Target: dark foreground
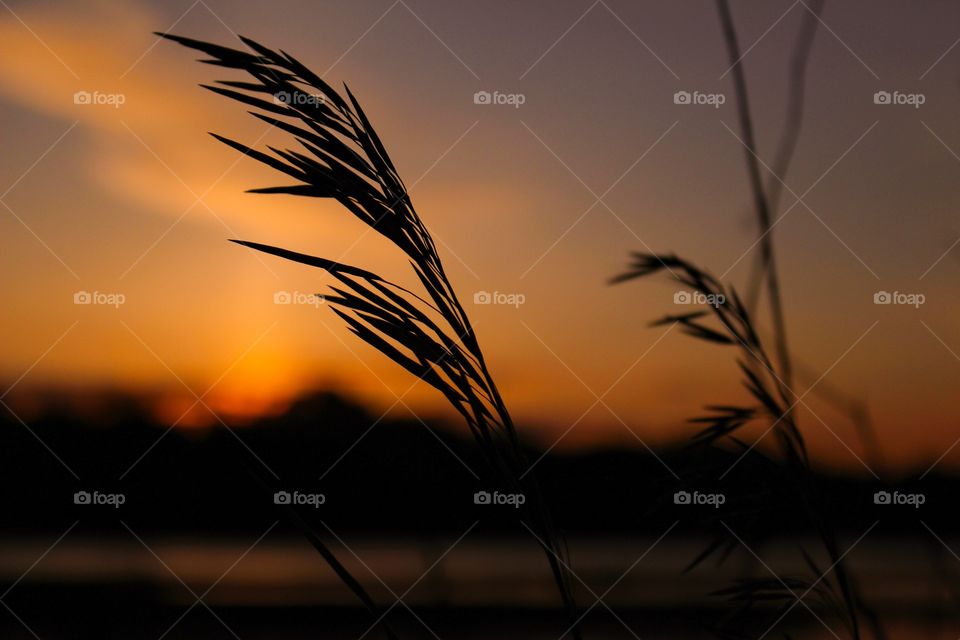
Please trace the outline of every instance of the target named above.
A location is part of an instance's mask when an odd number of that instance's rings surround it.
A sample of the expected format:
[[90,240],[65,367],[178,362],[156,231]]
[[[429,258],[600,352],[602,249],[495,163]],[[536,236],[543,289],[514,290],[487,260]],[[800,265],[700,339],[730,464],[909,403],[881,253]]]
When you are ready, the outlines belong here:
[[[35,540],[5,540],[0,558],[0,575],[9,588],[0,615],[0,637],[49,640],[196,638],[288,639],[313,638],[382,638],[383,634],[308,545],[295,538],[265,536],[262,540],[189,541],[181,538],[136,539],[132,534],[127,538],[78,538],[62,541],[31,567],[23,559],[43,555],[43,545]],[[338,551],[388,613],[389,622],[403,638],[522,638],[558,640],[568,628],[554,606],[554,594],[537,549],[528,539],[466,539],[459,542],[352,539]],[[744,569],[741,563],[683,574],[679,569],[702,542],[691,540],[663,541],[651,549],[654,540],[584,538],[571,541],[585,632],[591,640],[622,638],[712,638],[705,627],[732,605],[726,599],[710,596]],[[960,637],[960,613],[949,581],[940,584],[930,576],[941,568],[915,541],[873,539],[849,554],[863,580],[865,593],[882,613],[890,637],[900,639],[952,639]],[[845,638],[841,625],[811,599],[770,630],[769,637]],[[766,549],[763,562],[788,577],[796,571],[788,545]],[[759,562],[749,570],[761,575],[767,570]],[[762,607],[757,612],[758,622],[770,613]]]

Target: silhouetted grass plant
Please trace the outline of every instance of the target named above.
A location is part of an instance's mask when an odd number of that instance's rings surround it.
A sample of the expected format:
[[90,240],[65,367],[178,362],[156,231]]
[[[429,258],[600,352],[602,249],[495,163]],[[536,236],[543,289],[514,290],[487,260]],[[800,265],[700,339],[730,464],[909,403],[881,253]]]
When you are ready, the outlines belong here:
[[[864,615],[879,638],[884,634],[875,614],[864,603],[844,563],[832,527],[827,523],[809,463],[805,443],[794,414],[793,365],[788,345],[781,287],[775,256],[772,215],[776,212],[782,192],[780,182],[792,160],[802,123],[806,68],[824,0],[815,0],[812,7],[805,5],[804,20],[791,57],[787,118],[772,171],[777,172],[763,185],[741,51],[728,0],[715,0],[730,64],[750,190],[759,225],[760,261],[750,276],[748,301],[745,305],[736,291],[690,263],[675,256],[637,253],[627,272],[613,279],[614,284],[667,270],[679,282],[711,299],[726,300],[725,304],[710,305],[705,309],[663,318],[654,325],[679,323],[684,333],[704,341],[735,347],[740,352],[737,362],[754,405],[725,404],[708,406],[706,415],[691,420],[704,428],[692,438],[694,447],[712,446],[731,441],[743,456],[766,457],[738,437],[738,431],[750,424],[767,421],[778,442],[783,472],[775,471],[786,483],[820,538],[835,579],[826,576],[808,552],[802,552],[813,579],[745,578],[721,592],[742,606],[730,619],[749,611],[757,602],[783,602],[777,621],[797,605],[794,591],[801,588],[839,615],[855,640],[861,638],[859,615]],[[776,362],[769,356],[752,317],[761,282],[766,281],[773,328]],[[693,560],[692,567],[719,551],[722,559],[730,555],[740,542],[721,535]],[[755,525],[763,513],[746,514],[748,521]],[[855,413],[855,424],[863,430],[863,419]]]
[[[842,619],[853,639],[861,638],[860,615],[867,616],[879,637],[882,633],[872,611],[866,606],[846,566],[832,527],[825,517],[820,495],[810,465],[804,439],[793,410],[798,401],[783,380],[782,373],[769,355],[746,306],[735,289],[722,283],[705,271],[674,255],[635,253],[628,269],[610,281],[615,284],[653,275],[665,271],[683,285],[709,299],[726,301],[682,314],[668,315],[651,323],[655,326],[677,323],[684,333],[702,341],[734,348],[738,351],[737,363],[752,403],[708,405],[706,414],[690,421],[703,428],[693,437],[692,447],[704,447],[732,443],[742,456],[764,455],[738,435],[748,425],[765,424],[778,442],[779,464],[784,468],[778,479],[784,480],[791,495],[773,497],[780,502],[792,498],[816,531],[830,564],[825,570],[807,551],[801,550],[811,578],[744,578],[717,594],[729,597],[741,606],[732,619],[746,614],[759,603],[780,602],[781,608],[774,618],[778,621],[796,606],[797,592],[809,591],[813,599]],[[741,543],[732,539],[723,534],[693,561],[694,566],[718,551],[724,559]],[[749,517],[755,522],[763,517],[764,505],[760,504]],[[754,542],[760,546],[766,541],[757,537]]]
[[[251,115],[293,136],[300,149],[269,148],[269,154],[219,135],[212,136],[236,150],[292,178],[294,184],[250,190],[262,194],[282,194],[333,199],[404,253],[424,292],[420,295],[366,269],[255,242],[234,240],[243,246],[324,270],[337,282],[324,299],[354,334],[418,378],[440,391],[465,421],[496,477],[512,491],[525,493],[533,530],[544,549],[567,614],[573,619],[574,606],[565,544],[554,526],[529,467],[512,420],[484,358],[476,333],[446,274],[433,239],[414,208],[406,188],[385,147],[354,95],[345,86],[343,95],[289,54],[270,49],[244,37],[247,52],[178,36],[158,34],[209,56],[205,63],[246,72],[254,81],[220,81],[204,88],[254,108]],[[369,600],[357,583],[350,586],[365,601]],[[579,629],[574,624],[573,637],[580,638]]]
[[[790,365],[789,371],[785,370],[784,380],[791,385],[794,372],[809,383],[818,378],[796,355],[788,352],[786,340],[779,280],[777,276],[772,217],[778,213],[786,179],[797,147],[804,119],[808,64],[826,0],[812,0],[802,7],[802,22],[791,53],[788,71],[786,111],[783,128],[762,195],[765,208],[755,205],[762,200],[755,195],[754,200],[758,222],[758,242],[767,245],[751,266],[744,298],[748,310],[755,312],[758,308],[760,294],[764,281],[768,284],[769,300],[780,352]],[[815,394],[846,414],[855,428],[868,458],[876,468],[882,465],[881,451],[867,406],[863,402],[832,386],[825,380],[813,388]],[[743,132],[748,141],[753,141],[753,126],[736,29],[726,3],[718,1],[737,98],[737,106]],[[754,149],[748,142],[747,163],[759,165]],[[761,184],[751,181],[751,189],[761,188]]]

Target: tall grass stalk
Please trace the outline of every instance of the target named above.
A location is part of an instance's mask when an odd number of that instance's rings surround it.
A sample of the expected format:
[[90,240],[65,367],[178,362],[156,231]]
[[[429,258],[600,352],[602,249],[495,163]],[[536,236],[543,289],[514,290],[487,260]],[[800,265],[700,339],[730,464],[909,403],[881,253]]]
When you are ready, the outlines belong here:
[[766,276],[767,289],[774,328],[774,337],[779,364],[782,372],[782,384],[792,389],[792,373],[780,284],[774,249],[771,206],[762,180],[746,81],[742,63],[742,57],[736,30],[727,0],[717,0],[718,11],[731,69],[737,101],[738,117],[744,144],[745,159],[755,210],[759,221],[760,245],[763,270]]
[[[356,336],[441,393],[466,422],[495,477],[512,491],[527,494],[527,513],[546,556],[569,619],[576,619],[565,543],[555,527],[529,467],[514,424],[486,362],[472,324],[446,274],[433,239],[417,213],[397,169],[357,99],[345,86],[343,95],[289,54],[269,49],[247,38],[241,38],[248,52],[169,34],[158,34],[209,56],[205,63],[246,72],[251,79],[223,81],[205,88],[254,108],[251,115],[291,135],[299,148],[258,150],[217,134],[211,135],[236,150],[292,178],[292,185],[253,189],[253,193],[331,198],[402,251],[423,290],[418,294],[366,269],[251,241],[234,241],[247,247],[323,270],[336,281],[325,301]],[[579,627],[574,623],[571,635],[580,640]]]
[[[803,17],[800,29],[796,37],[787,72],[787,94],[785,120],[775,156],[771,165],[771,174],[766,181],[766,191],[771,215],[777,215],[785,181],[794,156],[804,120],[808,62],[820,23],[820,19],[826,0],[812,0],[803,10]],[[762,255],[752,265],[746,293],[746,301],[751,312],[756,309],[756,303],[765,275]]]
[[[883,635],[873,613],[863,600],[846,565],[832,526],[824,515],[823,503],[809,461],[805,442],[792,408],[796,403],[758,332],[747,308],[734,288],[726,286],[711,275],[675,255],[635,253],[628,269],[610,281],[615,284],[651,275],[666,270],[683,285],[711,300],[726,300],[723,304],[709,305],[704,309],[677,315],[669,315],[654,322],[655,326],[678,323],[685,334],[707,342],[735,348],[740,353],[737,361],[746,388],[755,403],[747,405],[728,404],[707,406],[708,414],[694,419],[694,423],[706,425],[694,438],[695,445],[708,446],[729,440],[745,456],[755,449],[737,436],[740,430],[749,424],[764,423],[775,436],[792,494],[817,533],[830,563],[830,571],[824,571],[808,553],[803,553],[812,577],[809,581],[783,585],[778,580],[760,579],[745,579],[723,593],[749,605],[762,601],[782,601],[782,616],[796,606],[794,590],[798,587],[807,588],[838,614],[855,640],[861,639],[860,615],[870,620],[878,637]],[[697,560],[702,561],[709,553],[703,553]],[[718,547],[712,546],[708,550],[711,554]]]
[[[740,429],[757,421],[768,422],[776,438],[791,490],[818,534],[835,579],[828,578],[807,551],[803,552],[812,579],[783,584],[779,579],[744,579],[722,592],[749,607],[759,601],[783,601],[778,620],[795,606],[793,588],[809,588],[815,597],[838,614],[855,640],[861,637],[860,615],[864,616],[878,638],[885,635],[876,615],[864,602],[840,551],[833,528],[823,515],[822,503],[810,466],[805,442],[794,412],[793,365],[789,348],[775,253],[771,216],[778,208],[782,190],[780,180],[787,171],[794,154],[802,123],[806,67],[824,1],[818,0],[809,8],[794,49],[791,65],[787,118],[771,176],[766,187],[762,180],[747,87],[736,30],[727,0],[716,0],[732,73],[749,182],[758,222],[761,250],[760,263],[750,278],[751,291],[766,280],[777,360],[770,357],[751,316],[756,298],[753,294],[745,305],[734,288],[726,286],[706,272],[673,255],[636,254],[629,269],[611,281],[617,283],[667,270],[681,283],[713,299],[725,299],[727,303],[684,314],[666,317],[653,324],[679,323],[685,333],[703,341],[736,347],[740,354],[737,361],[744,378],[744,384],[756,404],[746,406],[730,404],[708,406],[708,414],[692,421],[705,426],[694,438],[694,445],[711,446],[722,440],[731,442],[747,456],[754,450],[737,436]],[[694,560],[695,565],[719,549],[721,545],[715,542]],[[729,543],[727,556],[736,542]]]
[[[786,179],[795,154],[804,119],[809,60],[827,0],[812,0],[802,8],[802,21],[791,52],[786,78],[787,84],[786,112],[783,127],[764,191],[770,216],[776,216],[779,209]],[[814,387],[813,393],[846,414],[857,434],[872,468],[884,467],[882,452],[868,408],[859,400],[825,382]],[[758,209],[758,241],[771,243],[769,254],[763,250],[752,263],[747,283],[745,299],[747,309],[752,313],[756,312],[762,286],[771,275],[776,278],[776,261],[773,252],[773,236]],[[791,385],[795,377],[810,383],[819,376],[793,354],[788,354],[790,367],[784,372],[784,381]],[[735,26],[731,20],[724,30],[732,72],[736,74],[741,64]],[[753,123],[745,89],[738,93],[738,107],[741,119]],[[771,311],[776,325],[779,303],[770,295]],[[747,155],[748,172],[752,171],[756,159],[752,153]],[[730,14],[721,7],[721,16]],[[745,132],[752,131],[751,125],[744,128]],[[787,349],[784,343],[782,354]],[[742,79],[744,89],[747,83]]]

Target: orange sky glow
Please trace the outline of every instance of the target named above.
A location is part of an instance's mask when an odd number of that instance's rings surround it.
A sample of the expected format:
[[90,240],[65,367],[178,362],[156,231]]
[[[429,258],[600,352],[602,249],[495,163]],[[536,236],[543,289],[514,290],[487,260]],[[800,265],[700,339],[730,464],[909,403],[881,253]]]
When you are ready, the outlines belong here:
[[[45,389],[120,389],[150,396],[162,421],[188,428],[215,424],[212,412],[235,424],[280,411],[301,392],[328,387],[395,415],[450,416],[440,396],[349,334],[335,315],[305,296],[325,289],[322,274],[229,244],[229,238],[256,240],[393,274],[407,272],[402,256],[331,201],[245,194],[249,188],[283,184],[285,179],[208,137],[210,130],[253,144],[289,144],[237,105],[196,87],[230,74],[193,61],[197,56],[151,35],[176,23],[173,32],[232,45],[235,31],[286,50],[356,93],[400,169],[476,328],[508,407],[534,440],[563,450],[599,444],[664,443],[692,432],[683,422],[709,404],[744,398],[732,350],[700,343],[649,322],[675,310],[673,284],[655,279],[610,288],[605,281],[624,267],[632,250],[675,251],[741,287],[755,256],[755,234],[730,83],[714,11],[708,3],[636,3],[591,11],[568,37],[556,40],[583,9],[570,6],[527,23],[498,21],[510,3],[476,3],[456,12],[441,3],[324,3],[322,7],[275,1],[271,19],[251,6],[86,1],[12,4],[0,14],[0,145],[0,263],[3,267],[0,384],[29,416],[32,393]],[[956,400],[960,371],[960,249],[950,251],[960,232],[960,135],[957,49],[919,78],[955,38],[946,19],[915,13],[901,25],[896,3],[878,3],[878,23],[864,26],[842,6],[831,6],[828,21],[856,55],[828,33],[821,33],[812,59],[807,121],[787,183],[801,199],[776,227],[791,346],[808,371],[797,391],[825,385],[867,402],[890,464],[904,468],[939,458],[960,436]],[[771,2],[738,9],[745,43],[758,42],[745,59],[763,157],[773,155],[784,108],[783,72],[800,15],[788,15],[767,37],[757,38],[791,3]],[[799,411],[816,461],[862,473],[863,444],[845,413],[812,391]],[[873,92],[891,87],[927,93],[923,110],[885,110],[872,101]],[[678,107],[672,94],[695,87],[727,93],[728,101],[716,110]],[[880,290],[924,293],[922,307],[874,305],[873,295]],[[521,107],[474,104],[474,92],[494,89],[526,95]],[[473,304],[475,292],[522,293],[520,306]],[[122,297],[122,304],[75,305],[77,292]],[[75,104],[82,91],[124,97],[120,104]],[[476,21],[500,25],[494,42],[471,28]],[[902,42],[874,32],[897,23]],[[944,465],[960,463],[960,447],[947,455]],[[787,191],[781,213],[795,202]]]

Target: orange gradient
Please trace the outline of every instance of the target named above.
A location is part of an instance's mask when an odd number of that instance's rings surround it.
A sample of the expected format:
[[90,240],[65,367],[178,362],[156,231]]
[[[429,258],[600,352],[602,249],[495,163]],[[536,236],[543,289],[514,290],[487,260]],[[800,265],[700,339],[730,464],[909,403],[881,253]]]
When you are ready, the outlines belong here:
[[[560,450],[600,445],[653,446],[691,433],[685,420],[706,404],[745,401],[733,351],[648,327],[649,321],[678,310],[666,279],[607,287],[633,250],[675,251],[743,287],[755,236],[740,146],[723,125],[737,122],[731,101],[714,112],[679,111],[669,96],[693,84],[729,91],[713,14],[681,16],[669,7],[631,7],[623,12],[631,24],[642,25],[648,11],[677,28],[645,36],[683,80],[677,81],[615,21],[593,12],[520,80],[521,74],[576,16],[541,16],[545,36],[529,36],[522,24],[499,22],[502,47],[471,37],[470,20],[496,20],[500,8],[474,18],[424,10],[425,19],[459,55],[459,61],[401,6],[364,36],[381,9],[344,3],[314,8],[284,3],[280,24],[269,24],[253,9],[229,6],[175,10],[155,2],[90,2],[16,3],[0,16],[0,114],[3,119],[0,226],[0,264],[4,268],[1,377],[29,416],[30,395],[46,388],[122,389],[149,397],[162,421],[187,428],[216,425],[214,414],[235,425],[282,411],[298,394],[331,386],[383,413],[451,416],[440,397],[352,336],[324,305],[276,303],[276,294],[323,292],[324,275],[228,244],[230,237],[255,240],[360,265],[416,287],[402,255],[333,202],[246,194],[245,189],[283,184],[285,179],[208,137],[209,130],[258,146],[290,144],[239,106],[195,86],[231,76],[229,71],[193,62],[195,56],[150,34],[177,22],[177,33],[231,44],[233,29],[288,50],[338,83],[349,81],[391,151],[473,321],[508,404],[529,437]],[[871,96],[874,80],[835,42],[825,41],[811,63],[817,72],[797,163],[787,180],[799,194],[835,164],[804,200],[820,219],[798,206],[776,229],[792,348],[813,373],[797,385],[800,395],[819,378],[868,403],[891,463],[905,467],[941,456],[960,435],[954,399],[960,372],[956,259],[948,257],[921,280],[918,276],[948,249],[956,234],[960,164],[908,114],[878,114],[869,100],[837,102],[836,85]],[[771,157],[778,137],[791,17],[747,59],[764,157]],[[848,416],[812,392],[798,409],[817,461],[861,472],[864,449]],[[931,96],[922,118],[948,144],[960,149],[955,98]],[[857,41],[877,67],[899,63],[892,53],[873,50],[852,17],[839,8],[831,23]],[[877,307],[871,297],[879,289],[925,292],[928,302],[920,309]],[[521,109],[474,105],[472,93],[497,87],[528,95]],[[522,308],[472,304],[476,291],[523,293]],[[124,294],[122,306],[75,305],[79,291]],[[764,6],[742,16],[748,42],[778,10]],[[122,106],[74,104],[77,91],[124,95]],[[910,64],[936,58],[933,45],[909,58]],[[881,123],[850,147],[875,120]]]

